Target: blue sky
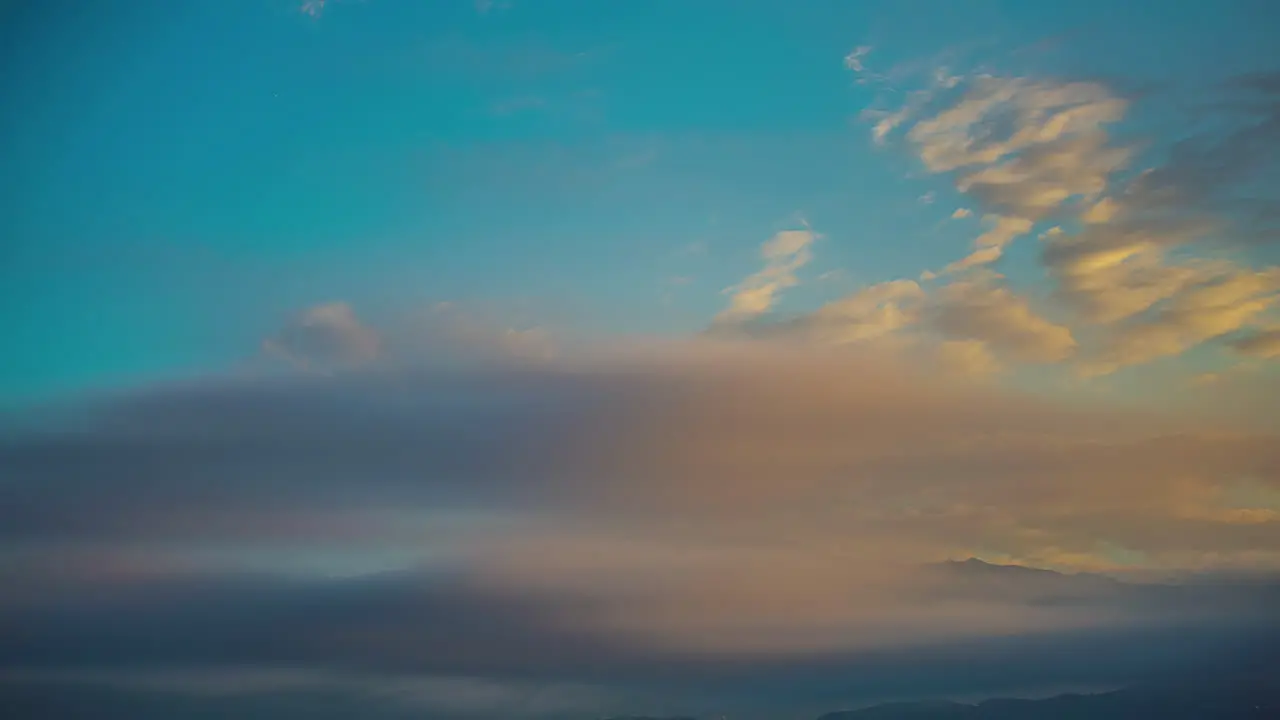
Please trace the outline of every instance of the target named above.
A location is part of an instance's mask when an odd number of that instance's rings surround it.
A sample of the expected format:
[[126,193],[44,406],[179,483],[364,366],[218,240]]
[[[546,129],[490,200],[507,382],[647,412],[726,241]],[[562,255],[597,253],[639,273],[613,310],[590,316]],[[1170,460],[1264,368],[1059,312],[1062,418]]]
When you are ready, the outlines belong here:
[[[238,361],[291,312],[339,298],[369,315],[442,300],[481,303],[608,333],[686,333],[702,327],[725,303],[721,291],[754,270],[758,245],[802,216],[824,237],[806,276],[841,272],[795,290],[779,307],[798,311],[856,288],[947,262],[975,233],[974,227],[938,227],[959,201],[948,181],[922,175],[908,152],[873,146],[857,114],[877,101],[875,88],[858,85],[840,60],[855,46],[874,46],[866,61],[882,70],[914,63],[1004,67],[1042,74],[1108,78],[1161,93],[1164,100],[1275,62],[1264,21],[1275,14],[1265,2],[1231,3],[1231,13],[1205,3],[890,3],[811,2],[499,3],[483,12],[468,2],[331,1],[307,14],[283,0],[240,0],[224,3],[8,4],[2,92],[16,112],[4,121],[3,295],[11,348],[0,382],[3,397],[33,399],[94,387],[223,368]],[[926,207],[916,200],[931,191],[938,202]]]

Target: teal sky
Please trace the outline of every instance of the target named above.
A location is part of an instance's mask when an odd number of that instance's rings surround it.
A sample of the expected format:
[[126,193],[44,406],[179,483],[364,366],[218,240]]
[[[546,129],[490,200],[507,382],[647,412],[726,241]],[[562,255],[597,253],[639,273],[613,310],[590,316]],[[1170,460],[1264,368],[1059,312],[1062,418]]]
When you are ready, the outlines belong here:
[[[0,144],[5,169],[0,197],[0,309],[8,329],[0,398],[22,402],[124,383],[225,369],[243,360],[292,313],[340,299],[369,319],[440,301],[483,305],[518,322],[564,324],[595,334],[682,334],[700,330],[727,304],[723,291],[758,269],[760,243],[804,218],[821,237],[796,286],[777,302],[776,312],[805,311],[870,283],[915,276],[961,257],[981,226],[946,220],[963,201],[950,178],[921,172],[919,160],[902,146],[876,147],[858,114],[884,100],[882,87],[859,83],[841,59],[857,46],[872,46],[865,63],[878,69],[948,66],[957,72],[1012,67],[1024,75],[1102,79],[1151,98],[1119,126],[1157,153],[1184,129],[1161,113],[1231,76],[1276,67],[1275,10],[1268,2],[966,2],[514,2],[334,0],[302,7],[290,0],[179,3],[137,0],[127,3],[13,2],[3,3]],[[1003,271],[1020,284],[1047,287],[1031,242],[1010,249]],[[1274,251],[1250,247],[1249,262]]]

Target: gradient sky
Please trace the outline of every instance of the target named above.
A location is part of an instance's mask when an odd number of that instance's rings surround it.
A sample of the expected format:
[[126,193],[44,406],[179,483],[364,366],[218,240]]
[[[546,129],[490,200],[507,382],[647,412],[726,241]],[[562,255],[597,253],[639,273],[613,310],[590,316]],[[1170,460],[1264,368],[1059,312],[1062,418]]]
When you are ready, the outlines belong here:
[[[1280,8],[1273,2],[583,1],[248,0],[100,3],[14,0],[0,12],[0,313],[6,337],[0,376],[0,584],[25,590],[0,603],[1,681],[110,679],[117,687],[344,689],[459,700],[449,714],[627,710],[658,687],[696,707],[724,707],[744,681],[775,707],[826,709],[891,685],[899,695],[996,691],[996,684],[1120,683],[1155,657],[1191,657],[1230,632],[1271,629],[1252,590],[1201,584],[1194,604],[1146,587],[1081,586],[1086,600],[1049,607],[1035,589],[963,591],[919,569],[963,557],[1140,579],[1280,572]],[[1113,632],[1158,632],[1104,670],[1050,658]],[[960,645],[990,673],[967,686],[941,658]],[[291,641],[273,645],[273,607],[296,623]],[[853,696],[833,689],[855,667],[868,678]],[[564,690],[531,710],[528,687]],[[1034,637],[1015,649],[981,644]]]
[[[927,87],[933,71],[1102,79],[1136,101],[1113,132],[1141,144],[1152,159],[1201,124],[1194,107],[1230,76],[1274,68],[1273,11],[1267,2],[1125,4],[814,2],[795,7],[769,2],[495,4],[482,12],[466,2],[325,2],[302,14],[286,0],[240,0],[216,3],[135,2],[86,8],[70,3],[7,3],[1,92],[14,109],[4,120],[3,307],[10,340],[0,391],[9,402],[228,367],[289,314],[320,302],[343,300],[368,317],[436,301],[486,303],[526,324],[565,323],[600,333],[686,333],[700,329],[726,302],[721,292],[757,269],[759,244],[803,217],[824,239],[777,311],[801,311],[871,283],[915,276],[959,258],[980,231],[980,208],[955,190],[952,176],[926,174],[904,141],[877,148],[858,113],[903,102],[902,94]],[[1000,269],[1039,302],[1051,287],[1036,263],[1033,233]],[[892,82],[859,84],[841,59],[858,46],[871,46],[866,67],[899,75]],[[1238,250],[1250,262],[1276,261],[1275,245]],[[959,206],[976,211],[967,222],[946,222]]]

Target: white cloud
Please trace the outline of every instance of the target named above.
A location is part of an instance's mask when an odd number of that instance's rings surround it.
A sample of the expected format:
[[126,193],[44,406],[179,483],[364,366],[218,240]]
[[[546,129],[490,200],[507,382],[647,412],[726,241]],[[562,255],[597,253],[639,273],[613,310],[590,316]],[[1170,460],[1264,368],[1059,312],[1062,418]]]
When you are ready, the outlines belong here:
[[844,59],[845,67],[854,72],[860,74],[865,71],[862,58],[869,54],[873,48],[870,46],[860,46],[855,48],[846,55]]
[[954,210],[951,216],[952,219],[962,219],[970,217],[972,215],[972,211],[966,208],[958,208]]
[[782,291],[799,283],[795,273],[810,262],[812,258],[811,246],[818,236],[808,229],[781,231],[762,245],[760,254],[765,263],[764,268],[726,291],[731,293],[730,306],[716,318],[716,324],[731,326],[765,314],[773,307]]
[[[931,115],[916,119],[905,135],[930,173],[954,173],[957,190],[975,199],[995,225],[975,240],[973,253],[949,266],[943,273],[963,271],[989,264],[1002,257],[1003,248],[1074,198],[1094,198],[1105,192],[1109,176],[1129,160],[1128,149],[1109,146],[1105,126],[1122,118],[1127,104],[1100,84],[1037,82],[1023,78],[973,77],[961,98]],[[896,111],[883,114],[873,129],[873,136],[880,142],[895,128],[919,113],[926,102],[914,99]],[[961,78],[942,73],[948,87],[961,85]],[[952,215],[957,218],[969,215],[967,209]],[[922,91],[925,98],[932,98],[935,91]]]

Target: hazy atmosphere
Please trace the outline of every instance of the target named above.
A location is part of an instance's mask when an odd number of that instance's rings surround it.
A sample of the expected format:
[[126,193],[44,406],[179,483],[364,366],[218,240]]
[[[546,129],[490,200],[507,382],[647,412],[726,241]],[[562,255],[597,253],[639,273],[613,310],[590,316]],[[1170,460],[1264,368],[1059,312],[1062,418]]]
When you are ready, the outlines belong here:
[[592,718],[639,715],[805,719],[882,703],[1096,694],[1202,677],[1280,677],[1280,52],[1280,5],[1265,0],[1100,2],[774,0],[252,0],[98,3],[10,0],[0,16],[0,318],[6,327],[0,390],[0,713],[13,718]]

